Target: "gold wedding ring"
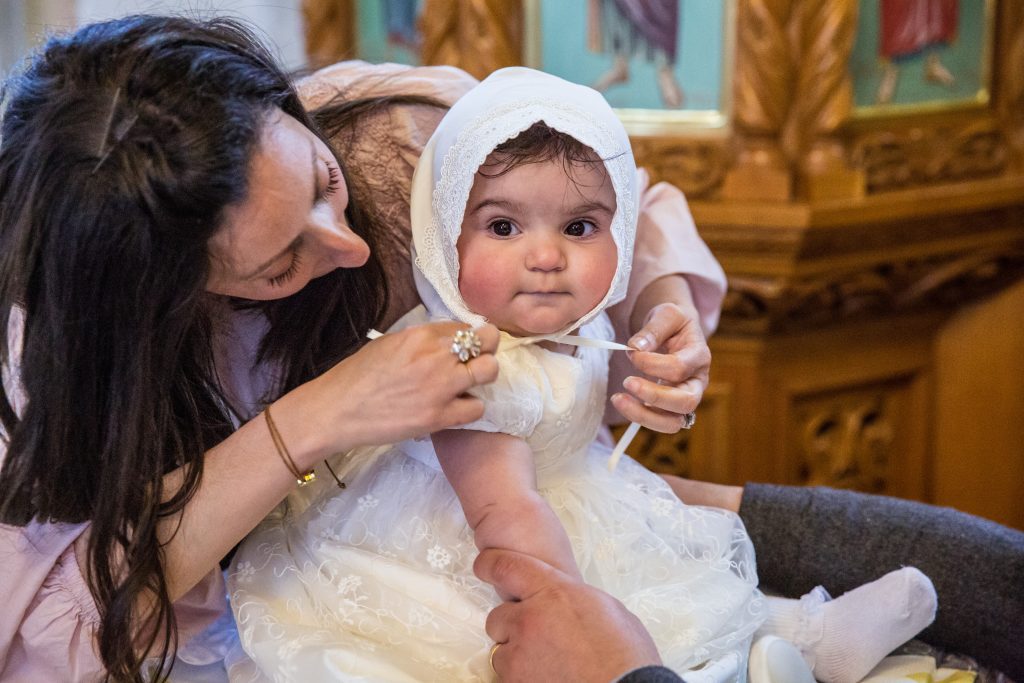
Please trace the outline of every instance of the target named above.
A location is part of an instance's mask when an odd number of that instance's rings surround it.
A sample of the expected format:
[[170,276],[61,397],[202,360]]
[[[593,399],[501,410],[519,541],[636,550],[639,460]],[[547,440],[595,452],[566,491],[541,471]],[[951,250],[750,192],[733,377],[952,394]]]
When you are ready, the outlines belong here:
[[493,660],[495,654],[498,649],[503,643],[495,643],[490,650],[489,659],[489,663],[490,667],[495,674],[497,674],[494,664]]
[[468,362],[461,365],[466,369],[470,376],[471,380],[471,386],[476,386],[477,382],[474,374]]

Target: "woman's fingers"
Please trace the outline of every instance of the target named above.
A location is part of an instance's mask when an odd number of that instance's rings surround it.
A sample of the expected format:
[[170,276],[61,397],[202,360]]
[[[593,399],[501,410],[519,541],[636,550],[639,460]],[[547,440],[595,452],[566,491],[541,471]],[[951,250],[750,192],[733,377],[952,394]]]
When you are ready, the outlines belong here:
[[691,341],[677,350],[667,349],[663,352],[630,352],[629,357],[631,362],[638,371],[646,375],[670,384],[680,384],[692,377],[707,376],[710,367],[711,353],[703,339]]
[[679,307],[673,304],[660,304],[651,309],[643,326],[629,341],[628,345],[641,351],[654,351],[658,349],[688,323],[688,317]]
[[622,391],[612,396],[613,405],[625,418],[655,431],[666,433],[675,433],[688,424],[685,415],[696,410],[703,396],[704,382],[696,378],[691,378],[677,387],[660,384],[638,377],[628,377],[623,384],[628,393]]
[[694,411],[701,401],[704,390],[704,384],[699,378],[693,377],[676,386],[658,383],[641,377],[631,376],[624,381],[623,388],[632,396],[647,407],[656,408],[669,412],[681,414]]
[[475,421],[483,415],[482,401],[465,394],[470,388],[491,382],[496,378],[498,370],[493,354],[498,345],[499,333],[491,324],[474,330],[479,343],[479,354],[464,364],[453,350],[455,333],[469,327],[458,323],[432,323],[388,334],[371,342],[324,374],[303,391],[308,417],[320,426],[328,453],[359,446],[390,443]]
[[467,395],[453,399],[444,409],[442,416],[437,427],[430,430],[431,432],[467,424],[482,419],[484,412],[484,404],[480,399]]
[[623,384],[624,392],[612,397],[613,405],[624,417],[656,431],[674,433],[687,423],[683,416],[696,410],[707,386],[711,357],[703,332],[695,318],[673,304],[663,304],[653,308],[643,328],[630,340],[630,345],[641,350],[631,352],[628,356],[639,374],[626,379]]
[[684,413],[670,412],[646,406],[631,395],[624,393],[619,393],[612,396],[612,403],[622,416],[628,420],[639,424],[654,431],[671,434],[677,432],[684,427],[686,418]]

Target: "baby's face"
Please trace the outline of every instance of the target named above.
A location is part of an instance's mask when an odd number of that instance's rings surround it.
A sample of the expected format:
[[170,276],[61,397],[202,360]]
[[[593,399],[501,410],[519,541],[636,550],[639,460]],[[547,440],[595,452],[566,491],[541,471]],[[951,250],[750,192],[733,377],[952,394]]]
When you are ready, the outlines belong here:
[[[516,337],[556,333],[583,317],[602,301],[609,288],[617,266],[617,250],[611,234],[611,223],[616,207],[615,192],[602,162],[574,163],[569,170],[561,160],[521,165],[495,178],[477,173],[469,197],[457,245],[460,261],[459,288],[468,308]],[[489,158],[482,168],[488,172]]]

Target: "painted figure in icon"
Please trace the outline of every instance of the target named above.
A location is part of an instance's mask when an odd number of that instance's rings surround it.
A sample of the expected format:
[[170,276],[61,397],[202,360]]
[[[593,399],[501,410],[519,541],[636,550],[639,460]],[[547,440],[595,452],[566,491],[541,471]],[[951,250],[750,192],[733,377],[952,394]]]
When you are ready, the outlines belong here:
[[680,0],[590,0],[588,8],[588,47],[593,51],[613,54],[613,65],[592,86],[601,93],[615,85],[627,82],[630,78],[630,59],[636,54],[657,66],[657,84],[662,100],[667,108],[681,108],[684,102],[684,92],[674,76],[677,59]]
[[879,50],[883,65],[883,75],[876,96],[876,102],[881,105],[891,102],[895,93],[900,73],[900,62],[923,53],[926,55],[923,76],[926,81],[948,87],[955,83],[955,77],[940,61],[941,49],[949,45],[957,36],[959,20],[959,0],[880,0],[879,15]]

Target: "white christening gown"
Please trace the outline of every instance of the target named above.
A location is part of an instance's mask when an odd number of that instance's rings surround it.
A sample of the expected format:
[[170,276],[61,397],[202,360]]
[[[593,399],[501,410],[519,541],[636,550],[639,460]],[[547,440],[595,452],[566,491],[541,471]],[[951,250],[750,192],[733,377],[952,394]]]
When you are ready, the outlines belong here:
[[[477,550],[459,503],[426,439],[357,453],[343,476],[348,488],[339,490],[329,476],[295,493],[242,544],[229,573],[229,591],[243,647],[268,680],[323,681],[488,681],[494,678],[487,660],[492,642],[483,630],[487,613],[500,602],[492,588],[472,575]],[[498,382],[477,392],[486,401],[485,417],[470,428],[504,432],[525,438],[535,453],[539,489],[563,523],[585,581],[618,597],[649,629],[667,666],[681,672],[720,658],[738,658],[736,680],[743,680],[751,636],[763,620],[764,601],[758,590],[752,544],[737,516],[726,511],[683,505],[660,478],[626,457],[611,474],[606,465],[609,449],[595,442],[606,395],[608,351],[581,347],[573,357],[530,345],[500,350]],[[610,338],[611,328],[604,314],[579,332],[583,336]]]

